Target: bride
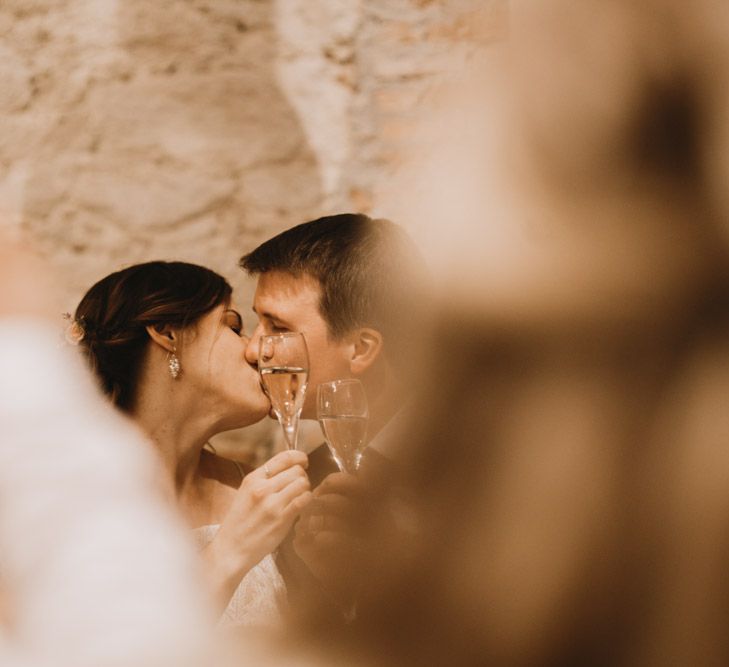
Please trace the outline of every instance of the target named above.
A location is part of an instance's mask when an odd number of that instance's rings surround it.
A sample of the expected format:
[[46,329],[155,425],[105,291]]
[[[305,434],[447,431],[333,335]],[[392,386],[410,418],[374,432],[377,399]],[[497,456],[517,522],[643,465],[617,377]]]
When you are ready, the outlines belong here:
[[214,434],[256,423],[268,413],[270,405],[261,389],[257,374],[244,360],[247,338],[243,333],[241,315],[231,307],[231,287],[221,276],[203,267],[187,263],[156,261],[133,266],[104,277],[83,296],[68,332],[80,345],[105,392],[115,405],[139,424],[155,447],[165,474],[163,480],[196,536],[215,595],[224,612],[221,625],[270,625],[278,619],[286,588],[271,556],[311,497],[306,473],[307,457],[302,452],[288,451],[274,456],[264,466],[245,475],[237,463],[220,458],[205,445]]

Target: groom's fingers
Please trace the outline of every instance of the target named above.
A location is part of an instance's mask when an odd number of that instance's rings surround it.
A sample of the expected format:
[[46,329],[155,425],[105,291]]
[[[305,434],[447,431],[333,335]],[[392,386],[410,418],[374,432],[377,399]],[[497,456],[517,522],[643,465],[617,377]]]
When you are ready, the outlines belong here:
[[294,547],[298,554],[309,564],[316,563],[321,566],[327,563],[331,566],[342,565],[347,568],[347,563],[351,563],[351,557],[361,552],[362,548],[362,542],[342,532],[331,530],[323,530],[306,537],[296,537],[294,541]]
[[330,493],[362,493],[364,488],[362,483],[358,478],[351,474],[338,472],[340,473],[333,473],[327,476],[316,489],[318,495],[324,495]]
[[320,532],[327,531],[342,533],[346,533],[351,531],[351,523],[337,516],[331,515],[324,515],[323,514],[307,514],[300,519],[296,526],[296,533],[301,535],[308,534],[316,534]]
[[314,491],[315,500],[312,504],[309,510],[309,514],[330,514],[345,518],[352,518],[358,511],[364,509],[361,503],[348,497],[337,494],[328,494],[319,498]]
[[326,478],[315,490],[315,497],[322,499],[331,495],[338,495],[348,497],[357,502],[361,503],[366,501],[368,497],[368,487],[359,479],[351,475],[343,473],[333,473]]
[[313,532],[297,530],[294,539],[294,548],[301,557],[305,555],[309,558],[315,557],[320,560],[325,556],[330,556],[332,551],[347,541],[346,537],[340,532],[330,530]]

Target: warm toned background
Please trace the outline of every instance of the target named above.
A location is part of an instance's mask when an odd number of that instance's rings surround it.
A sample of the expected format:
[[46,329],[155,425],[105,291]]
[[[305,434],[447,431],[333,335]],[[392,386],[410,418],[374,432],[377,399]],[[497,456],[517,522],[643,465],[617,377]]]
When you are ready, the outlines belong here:
[[[43,0],[3,0],[0,7],[0,204],[3,220],[31,231],[66,282],[61,310],[72,310],[82,292],[104,274],[128,264],[151,259],[182,259],[204,264],[226,275],[236,288],[241,306],[247,311],[253,286],[236,267],[239,257],[262,240],[291,225],[327,213],[353,210],[388,216],[404,207],[393,184],[418,140],[417,123],[431,96],[471,54],[475,44],[491,41],[506,30],[505,0]],[[269,447],[277,432],[264,425],[237,439]]]

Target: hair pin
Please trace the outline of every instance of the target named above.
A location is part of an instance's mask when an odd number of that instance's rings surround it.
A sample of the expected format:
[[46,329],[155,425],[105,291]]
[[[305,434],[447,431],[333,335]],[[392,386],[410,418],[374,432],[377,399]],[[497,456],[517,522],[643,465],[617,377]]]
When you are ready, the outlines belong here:
[[85,329],[82,321],[74,319],[70,313],[66,312],[62,314],[63,319],[70,321],[64,333],[64,337],[67,343],[78,346],[85,337]]

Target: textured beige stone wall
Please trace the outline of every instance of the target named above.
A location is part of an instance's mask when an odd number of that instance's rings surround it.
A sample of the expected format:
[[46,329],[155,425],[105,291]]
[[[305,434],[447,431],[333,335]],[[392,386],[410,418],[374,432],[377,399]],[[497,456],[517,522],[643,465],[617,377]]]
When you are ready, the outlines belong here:
[[73,308],[83,290],[103,275],[121,266],[154,258],[181,259],[205,264],[231,278],[245,309],[253,287],[235,266],[240,255],[267,237],[291,225],[332,211],[359,210],[388,215],[386,189],[416,135],[413,130],[432,90],[477,42],[503,32],[506,0],[3,0],[0,5],[0,211],[4,220],[30,230],[68,284],[60,310]]

